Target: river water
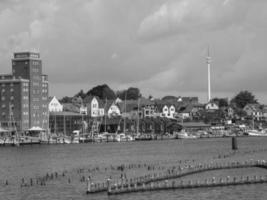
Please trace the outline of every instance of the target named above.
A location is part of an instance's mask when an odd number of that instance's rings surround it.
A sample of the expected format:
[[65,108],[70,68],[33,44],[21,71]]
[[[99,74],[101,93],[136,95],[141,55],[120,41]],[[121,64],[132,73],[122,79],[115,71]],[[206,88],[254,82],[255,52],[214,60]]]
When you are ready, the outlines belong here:
[[[220,159],[227,161],[232,160],[263,159],[267,160],[267,138],[248,137],[237,139],[239,149],[234,155],[231,150],[231,138],[221,138],[190,140],[166,140],[117,143],[71,144],[73,145],[38,145],[14,147],[0,147],[0,199],[13,199],[17,200],[30,199],[58,199],[62,200],[71,199],[79,199],[83,200],[88,199],[123,199],[134,200],[142,199],[146,200],[151,199],[159,200],[164,199],[181,199],[185,200],[190,199],[215,199],[219,200],[232,199],[267,199],[267,184],[247,185],[226,187],[210,188],[175,190],[152,192],[134,193],[108,197],[105,193],[92,195],[86,195],[86,183],[80,181],[82,174],[77,173],[77,169],[91,169],[100,168],[97,173],[90,172],[96,181],[104,181],[107,177],[119,175],[119,172],[105,170],[114,166],[124,164],[149,164],[153,163],[158,166],[171,165],[176,162],[190,160],[202,162],[206,160]],[[37,177],[44,176],[48,173],[57,172],[60,174],[65,171],[66,175],[56,180],[51,180],[44,186],[34,184],[30,187],[21,187],[22,177],[26,180],[33,178],[34,182]],[[247,169],[230,173],[242,175],[267,175],[267,170],[253,169]],[[129,172],[128,176],[132,176],[144,173],[143,169],[138,169],[134,172]],[[211,174],[205,174],[205,176],[213,177],[216,173]]]

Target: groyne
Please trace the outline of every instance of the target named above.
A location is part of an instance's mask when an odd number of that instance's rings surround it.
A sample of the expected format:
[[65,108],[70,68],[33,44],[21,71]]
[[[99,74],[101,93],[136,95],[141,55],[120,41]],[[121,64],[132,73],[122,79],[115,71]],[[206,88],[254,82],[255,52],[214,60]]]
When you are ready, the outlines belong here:
[[[109,179],[105,182],[99,183],[93,183],[89,177],[87,180],[87,189],[86,193],[88,194],[102,192],[107,192],[111,194],[115,193],[116,194],[129,192],[136,191],[143,191],[160,189],[169,188],[190,188],[191,186],[198,187],[205,187],[205,185],[205,183],[193,184],[191,183],[187,185],[181,184],[180,185],[174,181],[174,186],[163,186],[165,187],[157,186],[154,187],[154,184],[164,181],[169,183],[169,180],[181,178],[187,176],[204,172],[208,171],[228,169],[248,168],[252,168],[254,167],[267,169],[267,162],[264,160],[256,160],[258,161],[251,160],[242,162],[238,161],[233,162],[221,163],[214,162],[208,163],[198,163],[194,165],[190,165],[182,167],[178,166],[178,167],[174,166],[172,170],[169,170],[165,173],[160,172],[160,173],[149,174],[139,177],[132,179],[122,179],[118,182],[114,182]],[[248,184],[251,179],[246,181],[242,181],[238,182],[238,177],[236,177],[233,183],[228,181],[220,183],[223,186],[227,185],[226,183],[232,183],[228,185],[238,184]],[[207,183],[206,187],[215,186],[220,186],[218,182],[213,184]],[[256,179],[251,182],[252,183],[264,182],[265,182],[265,178],[260,181]]]

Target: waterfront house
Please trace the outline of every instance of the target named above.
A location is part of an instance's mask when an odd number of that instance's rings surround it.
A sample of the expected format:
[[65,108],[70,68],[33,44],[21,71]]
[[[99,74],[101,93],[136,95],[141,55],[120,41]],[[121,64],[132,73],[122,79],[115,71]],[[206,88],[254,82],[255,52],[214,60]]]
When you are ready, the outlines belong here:
[[87,115],[88,114],[88,110],[86,106],[82,104],[79,109],[80,109],[80,114]]
[[212,102],[210,102],[205,105],[205,109],[208,110],[212,111],[217,110],[219,110],[219,106],[214,102],[210,101]]
[[161,117],[170,118],[175,118],[175,117],[177,114],[176,108],[175,104],[165,103],[161,104],[157,104],[156,106],[157,108],[157,112],[159,112]]
[[118,105],[116,104],[114,103],[116,102],[112,102],[112,103],[107,105],[107,114],[109,118],[112,117],[116,117],[121,115],[121,111]]
[[49,99],[49,103],[48,106],[49,112],[62,112],[63,110],[63,106],[58,100],[55,96],[54,97],[50,97]]
[[91,117],[95,118],[96,117],[103,117],[105,114],[104,108],[104,104],[100,99],[99,97],[95,96],[87,96],[83,101],[85,104],[87,108],[87,114]]
[[242,109],[246,112],[247,116],[253,118],[253,119],[258,121],[263,120],[264,116],[262,106],[258,104],[248,104]]
[[190,104],[186,106],[182,106],[179,110],[178,112],[180,117],[183,119],[190,119],[192,116],[192,112],[194,108],[195,107],[191,104]]

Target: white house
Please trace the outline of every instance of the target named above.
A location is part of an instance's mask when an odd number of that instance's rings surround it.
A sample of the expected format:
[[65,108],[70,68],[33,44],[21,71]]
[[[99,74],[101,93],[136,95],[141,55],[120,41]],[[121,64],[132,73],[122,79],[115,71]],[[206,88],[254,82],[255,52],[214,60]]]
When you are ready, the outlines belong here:
[[120,116],[121,114],[121,112],[118,106],[113,102],[109,108],[108,109],[107,113],[108,117],[116,116]]
[[102,103],[100,99],[99,98],[94,96],[90,96],[90,97],[85,98],[84,102],[86,103],[87,107],[87,114],[91,116],[92,117],[100,117],[104,116],[105,112],[104,113],[104,109],[101,103]]
[[80,114],[82,114],[87,115],[88,111],[87,112],[87,107],[83,105],[81,105],[80,108]]
[[218,110],[219,108],[219,107],[216,103],[212,102],[210,102],[206,104],[205,109],[208,110]]
[[90,104],[91,110],[91,117],[98,117],[99,115],[99,104],[98,100],[94,97],[91,102],[91,106]]
[[49,112],[62,112],[63,110],[63,106],[58,100],[55,96],[53,97],[52,97],[49,103],[48,108],[49,108]]
[[173,118],[175,117],[176,111],[175,106],[173,105],[167,106],[169,105],[164,105],[162,109],[162,117]]

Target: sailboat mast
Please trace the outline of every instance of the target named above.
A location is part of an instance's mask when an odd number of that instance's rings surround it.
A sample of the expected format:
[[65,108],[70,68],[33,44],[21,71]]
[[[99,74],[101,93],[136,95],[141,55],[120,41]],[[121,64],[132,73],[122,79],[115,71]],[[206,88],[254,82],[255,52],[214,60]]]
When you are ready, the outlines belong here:
[[138,105],[137,118],[137,126],[136,129],[138,135],[139,132],[139,109],[140,103],[140,99],[138,96]]
[[105,126],[104,129],[106,133],[106,118],[107,112],[106,111],[107,107],[106,109],[107,105],[107,99],[106,97],[105,102],[104,115],[105,119],[104,117],[105,121]]
[[126,126],[126,103],[127,91],[125,91],[125,99],[124,104],[125,102],[125,107],[124,120],[124,132],[125,134]]

